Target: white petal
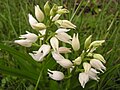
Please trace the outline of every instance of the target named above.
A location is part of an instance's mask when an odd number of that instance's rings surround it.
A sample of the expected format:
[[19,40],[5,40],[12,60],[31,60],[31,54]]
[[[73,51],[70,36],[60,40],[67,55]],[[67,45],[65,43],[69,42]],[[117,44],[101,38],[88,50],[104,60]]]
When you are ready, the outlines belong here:
[[52,37],[50,40],[50,43],[52,47],[54,50],[54,51],[58,51],[59,43],[58,39],[56,37]]
[[52,52],[52,55],[55,60],[58,61],[62,59],[64,59],[64,57],[60,54],[57,52]]
[[60,28],[55,32],[58,33],[66,32],[70,31],[70,29],[66,29]]
[[32,45],[32,42],[31,41],[26,39],[27,40],[15,40],[14,42],[22,46],[29,47],[33,46]]
[[34,29],[33,25],[38,23],[36,19],[30,14],[28,14],[29,18],[29,22],[32,28]]
[[56,62],[59,64],[64,68],[71,68],[73,65],[71,61],[67,59],[62,59]]
[[70,53],[72,51],[70,49],[72,48],[63,47],[59,47],[58,50],[59,53]]
[[58,20],[61,15],[60,14],[56,14],[52,19],[52,21],[54,21]]
[[85,62],[83,63],[83,67],[86,73],[87,72],[90,70],[91,66],[89,63]]
[[72,37],[66,33],[62,32],[64,33],[59,33],[56,35],[55,35],[60,41],[71,44],[71,41]]

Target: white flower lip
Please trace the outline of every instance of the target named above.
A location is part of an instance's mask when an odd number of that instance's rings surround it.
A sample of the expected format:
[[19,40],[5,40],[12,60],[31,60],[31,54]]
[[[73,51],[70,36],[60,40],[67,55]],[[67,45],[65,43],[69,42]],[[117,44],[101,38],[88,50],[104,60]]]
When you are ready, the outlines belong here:
[[39,49],[38,51],[33,51],[33,53],[29,53],[32,57],[34,60],[39,61],[43,61],[43,58],[48,54],[50,50],[50,46],[45,44],[43,44]]
[[49,77],[53,79],[54,80],[59,81],[64,79],[64,74],[62,72],[58,71],[52,71],[48,69],[48,73]]

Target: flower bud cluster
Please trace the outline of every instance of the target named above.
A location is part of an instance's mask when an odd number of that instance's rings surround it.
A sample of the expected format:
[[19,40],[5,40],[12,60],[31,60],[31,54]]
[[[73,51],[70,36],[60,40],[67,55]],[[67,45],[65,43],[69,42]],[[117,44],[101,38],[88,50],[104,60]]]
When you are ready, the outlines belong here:
[[[74,32],[73,37],[66,32],[68,32],[76,29],[76,25],[74,25],[71,21],[67,20],[63,20],[59,19],[62,14],[69,13],[69,11],[61,6],[57,6],[55,3],[52,8],[49,6],[49,2],[48,0],[44,6],[44,12],[37,4],[35,7],[35,18],[30,14],[28,14],[29,22],[30,26],[35,30],[38,31],[38,35],[31,33],[27,31],[27,34],[22,35],[18,38],[21,38],[21,40],[15,40],[15,44],[16,43],[22,46],[28,47],[32,47],[33,44],[40,46],[38,50],[28,54],[35,60],[39,62],[40,62],[44,61],[46,56],[50,53],[52,54],[52,57],[49,58],[53,58],[57,64],[58,65],[62,68],[70,70],[71,77],[73,72],[79,73],[79,75],[78,79],[82,87],[84,88],[86,83],[91,79],[98,81],[100,78],[96,75],[100,73],[100,72],[104,72],[105,69],[106,71],[106,67],[102,64],[107,62],[105,61],[104,57],[100,54],[94,53],[95,50],[105,42],[105,40],[103,40],[95,41],[91,42],[92,35],[89,36],[85,41],[84,46],[84,50],[81,52],[79,36],[79,34]],[[66,75],[64,75],[62,71],[53,71],[49,69],[48,68],[48,73],[49,77],[55,80],[59,81],[64,79]],[[72,55],[74,56],[74,60],[71,60],[68,53],[70,53],[71,57]],[[43,43],[40,45],[35,41],[41,41],[41,39]],[[52,26],[56,25],[58,29],[56,31]],[[65,57],[65,55],[68,55],[68,57]],[[66,46],[69,46],[69,48],[67,47]],[[65,46],[61,46],[62,45],[63,45]]]

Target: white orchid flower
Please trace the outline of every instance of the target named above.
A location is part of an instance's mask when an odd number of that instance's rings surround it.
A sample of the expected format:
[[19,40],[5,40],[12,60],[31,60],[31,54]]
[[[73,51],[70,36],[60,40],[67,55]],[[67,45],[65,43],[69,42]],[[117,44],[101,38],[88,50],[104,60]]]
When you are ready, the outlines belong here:
[[79,73],[79,81],[82,87],[84,88],[86,83],[89,81],[89,77],[87,73],[83,72],[81,73]]
[[91,66],[95,68],[96,69],[101,70],[99,71],[104,72],[103,70],[106,70],[106,68],[102,63],[100,60],[95,59],[91,59],[90,62]]
[[28,34],[20,35],[19,39],[20,38],[23,40],[15,40],[14,42],[22,46],[29,47],[33,46],[32,45],[32,43],[36,42],[38,38],[38,36],[36,34],[28,32],[28,31],[25,32]]
[[64,68],[69,68],[73,66],[72,62],[70,60],[66,59],[60,54],[57,52],[53,51],[52,54],[53,58],[55,59],[58,64],[59,64]]
[[52,71],[48,69],[48,73],[49,77],[53,79],[53,80],[60,81],[60,80],[64,79],[64,74],[62,72],[58,71]]
[[74,32],[72,42],[72,46],[74,50],[74,51],[78,51],[80,48],[80,43],[78,37],[78,32],[76,36],[75,37],[75,33]]
[[52,57],[57,61],[59,61],[65,58],[60,54],[57,52],[53,51],[52,53]]
[[66,33],[64,32],[60,32],[62,33],[56,33],[58,34],[54,36],[57,37],[60,41],[71,44],[72,40],[71,42],[72,38],[72,37]]
[[32,46],[32,42],[29,40],[15,40],[14,43],[16,43],[22,46],[27,47],[31,47]]
[[44,14],[38,5],[36,5],[35,8],[35,15],[38,21],[41,22],[44,20]]
[[20,35],[19,39],[20,38],[30,40],[32,42],[36,42],[38,38],[38,36],[36,34],[28,32],[28,31],[25,32],[28,34]]
[[43,44],[39,49],[38,51],[33,51],[33,53],[29,53],[32,57],[34,60],[39,61],[43,61],[43,58],[48,54],[50,50],[50,46],[45,44]]
[[89,78],[97,81],[100,79],[97,75],[99,73],[101,73],[95,70],[96,69],[91,68],[87,73],[89,76]]

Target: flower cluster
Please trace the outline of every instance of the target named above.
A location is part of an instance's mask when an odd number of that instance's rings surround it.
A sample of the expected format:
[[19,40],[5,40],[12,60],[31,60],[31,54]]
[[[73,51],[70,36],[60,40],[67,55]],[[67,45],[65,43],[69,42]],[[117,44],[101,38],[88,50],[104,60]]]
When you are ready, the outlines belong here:
[[[92,35],[91,35],[85,40],[84,47],[84,48],[81,53],[80,50],[80,42],[78,32],[76,35],[74,32],[73,37],[68,34],[67,32],[68,32],[71,30],[75,30],[76,28],[77,27],[68,20],[63,20],[59,19],[62,14],[69,13],[69,11],[61,6],[57,6],[56,4],[51,8],[50,9],[49,2],[46,2],[45,6],[44,4],[44,13],[37,4],[35,7],[35,15],[36,19],[30,14],[28,14],[29,20],[29,22],[32,28],[38,31],[39,34],[37,35],[33,33],[27,32],[26,30],[27,34],[22,35],[18,38],[21,38],[21,40],[15,40],[15,43],[27,47],[31,47],[35,42],[37,45],[37,42],[35,41],[42,40],[44,41],[40,47],[38,51],[34,51],[31,53],[29,53],[33,59],[39,62],[42,62],[49,52],[50,53],[52,54],[52,57],[56,62],[59,65],[63,68],[67,69],[68,70],[69,68],[70,72],[70,73],[72,77],[72,72],[78,73],[79,74],[78,79],[82,87],[84,88],[86,83],[91,79],[98,81],[100,78],[96,75],[99,74],[101,72],[103,73],[106,68],[103,64],[103,63],[107,63],[106,62],[104,58],[101,54],[94,53],[95,50],[105,42],[105,40],[93,41],[94,42],[91,41]],[[51,79],[59,81],[65,78],[65,75],[60,71],[53,71],[48,69],[48,74]],[[73,55],[77,57],[74,57],[74,60],[70,60],[69,56],[67,59],[65,56],[62,55],[70,53],[70,55]],[[55,29],[53,28],[49,28],[53,26],[54,25],[56,25],[58,29],[55,31],[54,32],[51,30],[49,29]],[[70,47],[71,45],[71,48],[66,47],[67,45],[68,43]],[[75,54],[76,51],[79,55],[74,55]],[[62,45],[60,43],[64,44],[64,46],[60,46]],[[49,41],[46,43],[47,39]],[[47,21],[44,19],[47,18]]]

